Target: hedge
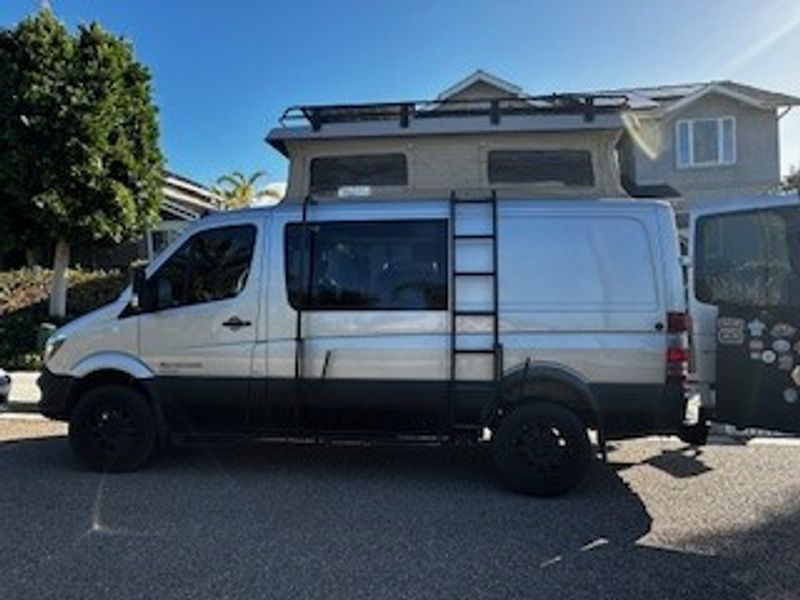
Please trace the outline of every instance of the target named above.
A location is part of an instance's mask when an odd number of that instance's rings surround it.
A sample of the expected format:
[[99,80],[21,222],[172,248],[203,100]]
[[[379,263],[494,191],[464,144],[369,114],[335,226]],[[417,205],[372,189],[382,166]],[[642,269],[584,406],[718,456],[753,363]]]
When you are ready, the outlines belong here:
[[11,271],[0,272],[0,366],[7,369],[31,369],[41,367],[41,349],[37,347],[37,335],[40,324],[48,322],[58,325],[73,319],[115,299],[128,282],[128,276],[117,271],[91,271],[79,269],[70,270],[67,300],[68,317],[60,322],[49,319],[47,311],[51,270],[38,268],[28,268]]

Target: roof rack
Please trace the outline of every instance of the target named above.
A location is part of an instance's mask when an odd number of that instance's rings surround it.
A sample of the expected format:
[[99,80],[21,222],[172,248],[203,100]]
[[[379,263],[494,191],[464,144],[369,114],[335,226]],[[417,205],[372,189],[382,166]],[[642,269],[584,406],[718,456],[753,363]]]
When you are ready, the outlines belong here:
[[582,115],[586,122],[592,122],[597,113],[614,113],[628,108],[628,97],[623,94],[576,94],[572,93],[538,96],[519,95],[496,98],[455,99],[324,105],[297,105],[287,108],[278,121],[284,127],[297,124],[308,125],[316,132],[327,124],[349,123],[371,121],[397,120],[401,128],[407,128],[411,119],[488,116],[492,124],[498,124],[503,116],[555,114],[562,115]]

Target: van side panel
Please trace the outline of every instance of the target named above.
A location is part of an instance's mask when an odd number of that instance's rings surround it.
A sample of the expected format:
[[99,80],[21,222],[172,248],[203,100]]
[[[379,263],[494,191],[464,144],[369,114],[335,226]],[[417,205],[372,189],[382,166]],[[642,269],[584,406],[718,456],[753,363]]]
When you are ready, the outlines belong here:
[[[681,284],[664,280],[676,274],[668,269],[656,204],[652,203],[566,203],[501,201],[499,207],[500,340],[503,346],[503,373],[518,371],[522,365],[547,365],[571,374],[590,389],[611,437],[677,430],[682,415],[683,397],[681,386],[667,386],[665,316],[676,302],[666,300]],[[459,425],[480,426],[490,395],[478,392],[456,398],[456,406],[449,407],[450,316],[448,311],[327,310],[302,312],[303,355],[302,382],[295,382],[297,312],[289,303],[286,287],[284,233],[286,223],[300,222],[300,207],[283,207],[274,214],[266,292],[266,335],[255,355],[254,372],[264,375],[262,427],[280,427],[294,416],[311,429],[351,429],[392,428],[396,431],[441,431],[452,425],[451,413]],[[441,219],[449,214],[447,201],[381,204],[373,202],[318,204],[309,209],[309,221]],[[486,270],[492,246],[478,239],[462,244],[451,261],[464,270]],[[458,309],[485,310],[492,303],[488,285],[459,279]],[[476,382],[478,391],[491,376],[491,359],[476,355],[458,359],[457,378]],[[459,206],[459,233],[483,234],[490,223],[487,206]],[[459,327],[458,347],[485,347],[491,330],[478,318]]]
[[663,384],[665,378],[664,333],[656,328],[664,319],[664,308],[659,285],[659,248],[652,230],[652,220],[623,214],[572,214],[508,208],[501,217],[500,238],[501,339],[505,349],[506,369],[526,361],[563,365],[591,383]]
[[629,207],[619,212],[587,209],[578,215],[573,211],[546,210],[528,206],[508,205],[501,214],[500,235],[501,342],[504,348],[504,371],[521,364],[558,366],[586,382],[594,395],[609,436],[624,436],[646,431],[669,430],[679,424],[684,401],[680,389],[668,391],[665,387],[665,292],[667,287],[658,222],[652,206]]

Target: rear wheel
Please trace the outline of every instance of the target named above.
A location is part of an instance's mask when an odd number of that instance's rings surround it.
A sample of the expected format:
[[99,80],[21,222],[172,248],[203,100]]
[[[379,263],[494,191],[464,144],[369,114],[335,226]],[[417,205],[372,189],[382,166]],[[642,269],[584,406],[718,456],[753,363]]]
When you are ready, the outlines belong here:
[[561,406],[545,402],[535,402],[518,407],[504,416],[492,438],[492,454],[496,467],[504,481],[515,491],[526,494],[540,496],[554,496],[565,492],[577,485],[584,476],[591,457],[591,448],[585,425],[575,413]]
[[105,384],[89,390],[80,399],[71,416],[69,424],[69,438],[72,449],[79,459],[93,470],[119,472],[135,470],[143,465],[152,455],[156,447],[157,435],[155,418],[143,395],[135,389],[117,384]]

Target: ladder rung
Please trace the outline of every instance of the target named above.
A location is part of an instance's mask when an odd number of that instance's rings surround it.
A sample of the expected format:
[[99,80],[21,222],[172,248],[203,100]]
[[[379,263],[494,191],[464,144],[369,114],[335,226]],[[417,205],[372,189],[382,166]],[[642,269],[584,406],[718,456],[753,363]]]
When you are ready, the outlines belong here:
[[454,353],[465,354],[483,354],[492,355],[496,354],[496,349],[480,348],[454,348]]
[[462,311],[454,310],[453,312],[456,317],[467,316],[487,317],[491,316],[495,316],[496,312],[491,310],[470,310]]
[[496,276],[496,271],[456,271],[452,274],[455,276],[470,276],[485,277]]
[[496,237],[492,234],[454,234],[453,238],[457,240],[492,240]]
[[472,203],[473,204],[490,204],[494,202],[494,199],[490,198],[471,199],[453,198],[452,201],[453,203],[466,204]]

